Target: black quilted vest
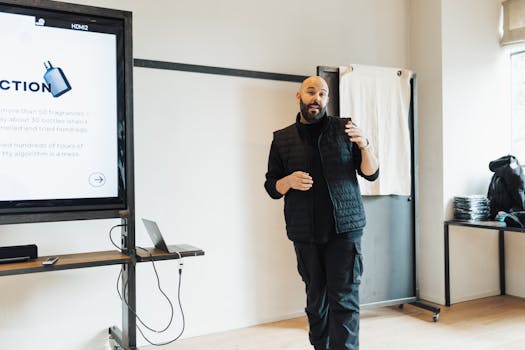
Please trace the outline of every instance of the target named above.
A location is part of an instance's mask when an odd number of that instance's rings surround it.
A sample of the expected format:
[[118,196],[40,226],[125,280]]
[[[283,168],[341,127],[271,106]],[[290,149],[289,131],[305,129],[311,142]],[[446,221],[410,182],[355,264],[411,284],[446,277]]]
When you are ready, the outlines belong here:
[[[357,146],[350,141],[344,132],[345,124],[350,120],[346,118],[328,117],[328,121],[319,138],[319,147],[324,173],[334,210],[335,231],[339,234],[363,228],[366,223],[365,214],[357,181],[355,152],[351,149]],[[313,196],[313,191],[301,191],[290,189],[285,196],[284,210],[288,237],[293,241],[310,241],[314,231]],[[303,141],[306,136],[298,122],[274,133],[274,142],[277,146],[286,174],[290,174],[296,171],[310,172],[311,166],[312,153]]]

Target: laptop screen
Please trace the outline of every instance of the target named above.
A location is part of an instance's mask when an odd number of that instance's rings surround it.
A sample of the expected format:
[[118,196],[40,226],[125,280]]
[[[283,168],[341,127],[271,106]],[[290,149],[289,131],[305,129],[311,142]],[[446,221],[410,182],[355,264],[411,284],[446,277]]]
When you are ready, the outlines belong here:
[[168,248],[163,238],[160,230],[156,222],[151,220],[149,220],[142,218],[142,220],[147,231],[153,243],[156,248],[166,252],[169,252]]

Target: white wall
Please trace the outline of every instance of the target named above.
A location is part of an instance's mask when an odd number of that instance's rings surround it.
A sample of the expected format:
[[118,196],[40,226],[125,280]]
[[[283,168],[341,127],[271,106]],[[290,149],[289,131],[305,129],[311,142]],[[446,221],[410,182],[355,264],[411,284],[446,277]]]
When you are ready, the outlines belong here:
[[[188,323],[185,336],[194,336],[284,318],[304,312],[304,288],[296,272],[292,247],[285,237],[282,214],[282,202],[270,200],[262,190],[271,131],[292,122],[296,110],[293,84],[137,68],[135,72],[135,118],[137,217],[145,216],[157,219],[169,242],[188,242],[205,249],[206,257],[186,259],[183,277],[183,301]],[[343,65],[353,63],[388,66],[408,67],[409,45],[408,0],[326,1],[320,6],[299,1],[206,1],[172,0],[156,1],[78,0],[77,3],[134,11],[134,57],[139,58],[296,74],[314,74],[316,65]],[[0,302],[0,342],[3,349],[104,349],[108,326],[120,323],[120,304],[114,288],[119,267],[106,267],[0,278],[3,298]],[[15,225],[1,227],[2,245],[38,243],[41,255],[111,249],[106,233],[115,220],[86,222]],[[138,310],[158,327],[167,319],[167,307],[155,291],[151,266],[143,264],[138,267]],[[158,263],[163,284],[171,296],[176,292],[176,261]],[[150,245],[139,225],[137,244]],[[49,324],[41,323],[49,315],[53,316]]]
[[[492,173],[487,169],[490,161],[510,152],[510,65],[508,51],[501,47],[498,40],[499,2],[490,0],[427,0],[411,2],[411,12],[413,17],[411,65],[418,74],[420,82],[419,97],[420,143],[421,214],[420,227],[421,239],[420,260],[420,295],[424,299],[444,304],[444,289],[443,220],[452,218],[452,200],[454,195],[475,194],[486,194]],[[451,227],[450,234],[451,302],[458,302],[484,296],[499,294],[497,232],[492,231]],[[525,292],[519,273],[513,266],[522,264],[517,247],[519,237],[508,234],[507,251],[508,256],[507,269],[508,293],[523,296]],[[424,77],[429,75],[435,78],[431,85],[423,85]]]
[[[498,1],[449,1],[443,1],[443,77],[444,97],[443,101],[444,147],[444,199],[447,206],[447,219],[452,217],[452,197],[457,194],[486,194],[492,173],[488,169],[488,162],[510,152],[510,94],[508,80],[508,59],[504,49],[499,44],[498,30],[500,7]],[[499,294],[497,234],[495,232],[474,230],[460,230],[453,228],[450,233],[453,237],[451,242],[454,256],[458,259],[451,259],[451,301],[468,300],[479,296]],[[476,245],[479,249],[477,257],[483,257],[476,263],[468,252]]]
[[454,194],[471,193],[486,194],[491,173],[488,169],[488,162],[510,152],[510,140],[508,136],[510,128],[510,96],[508,74],[508,56],[499,43],[498,30],[500,4],[494,1],[463,1],[443,1],[443,76],[444,98],[443,104],[444,136],[444,174],[445,200],[452,198]]

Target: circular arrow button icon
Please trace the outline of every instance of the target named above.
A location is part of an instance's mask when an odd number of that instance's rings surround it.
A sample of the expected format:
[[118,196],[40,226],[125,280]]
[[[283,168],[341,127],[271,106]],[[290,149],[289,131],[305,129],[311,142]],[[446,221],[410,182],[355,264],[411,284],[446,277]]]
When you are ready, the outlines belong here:
[[103,173],[97,172],[93,173],[89,176],[89,182],[91,186],[95,187],[99,187],[103,186],[106,182],[106,179]]

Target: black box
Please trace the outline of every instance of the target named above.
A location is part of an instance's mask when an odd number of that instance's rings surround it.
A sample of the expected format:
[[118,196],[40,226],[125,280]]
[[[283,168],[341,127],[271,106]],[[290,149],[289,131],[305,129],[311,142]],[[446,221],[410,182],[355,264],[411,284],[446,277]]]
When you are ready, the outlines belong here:
[[0,263],[14,262],[19,261],[25,261],[38,258],[37,247],[34,243],[29,245],[11,246],[4,247],[0,247]]

